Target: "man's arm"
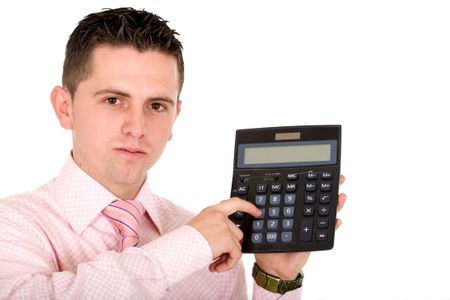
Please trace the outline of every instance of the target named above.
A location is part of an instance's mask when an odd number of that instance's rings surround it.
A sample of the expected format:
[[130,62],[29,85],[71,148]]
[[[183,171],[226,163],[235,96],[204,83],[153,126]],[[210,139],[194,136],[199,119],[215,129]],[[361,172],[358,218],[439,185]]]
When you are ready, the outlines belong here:
[[[24,231],[24,225],[18,226],[10,218],[6,218],[7,214],[0,214],[0,223],[3,233],[0,238],[0,299],[29,298],[112,298],[116,299],[133,298],[141,298],[145,295],[150,295],[155,298],[161,298],[167,289],[201,269],[207,267],[212,261],[209,245],[198,232],[189,226],[183,226],[140,248],[130,248],[120,253],[109,251],[97,256],[94,260],[81,263],[73,270],[58,270],[58,258],[50,251],[28,231]],[[177,253],[180,249],[185,249],[181,255],[171,256],[167,253]],[[196,251],[189,251],[193,242],[196,246]]]

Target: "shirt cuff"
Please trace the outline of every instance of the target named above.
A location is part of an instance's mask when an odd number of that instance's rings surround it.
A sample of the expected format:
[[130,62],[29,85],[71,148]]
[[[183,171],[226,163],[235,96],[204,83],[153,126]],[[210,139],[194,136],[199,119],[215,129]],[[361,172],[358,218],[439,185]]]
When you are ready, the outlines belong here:
[[293,299],[300,300],[301,298],[302,287],[296,289],[291,291],[287,292],[284,294],[273,293],[257,285],[255,281],[253,281],[253,299],[264,300],[270,300],[277,299],[288,300]]
[[191,275],[212,263],[212,252],[208,242],[196,229],[189,225],[185,225],[156,239],[141,247],[148,255],[157,260],[170,286]]

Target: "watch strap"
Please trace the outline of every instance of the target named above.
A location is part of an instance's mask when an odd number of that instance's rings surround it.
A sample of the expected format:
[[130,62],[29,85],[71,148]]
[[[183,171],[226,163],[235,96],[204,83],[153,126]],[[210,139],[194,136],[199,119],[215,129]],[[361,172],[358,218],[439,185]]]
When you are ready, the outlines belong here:
[[255,281],[259,286],[271,292],[276,293],[283,294],[287,292],[302,287],[303,275],[301,271],[294,280],[283,280],[276,276],[269,274],[264,271],[255,263],[253,267],[253,270],[252,274]]

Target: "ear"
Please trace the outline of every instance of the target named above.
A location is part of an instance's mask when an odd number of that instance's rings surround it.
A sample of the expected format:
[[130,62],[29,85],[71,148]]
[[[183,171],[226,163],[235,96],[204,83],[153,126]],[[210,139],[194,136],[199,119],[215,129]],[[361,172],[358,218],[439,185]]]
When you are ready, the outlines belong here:
[[66,90],[59,86],[53,88],[51,95],[51,102],[55,113],[60,123],[63,128],[71,130],[73,128],[72,123],[72,101],[70,93]]
[[[176,109],[176,116],[175,121],[178,116],[180,114],[182,101],[181,100],[177,100]],[[171,132],[169,137],[168,140],[169,142],[172,139],[173,135],[173,133]]]
[[181,110],[181,107],[182,101],[180,100],[177,101],[176,114],[176,116],[177,118]]

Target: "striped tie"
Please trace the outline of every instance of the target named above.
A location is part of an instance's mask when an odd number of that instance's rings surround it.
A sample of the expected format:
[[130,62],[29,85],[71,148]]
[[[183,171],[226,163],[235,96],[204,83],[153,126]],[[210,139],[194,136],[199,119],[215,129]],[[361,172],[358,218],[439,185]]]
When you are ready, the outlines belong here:
[[109,204],[102,212],[112,222],[120,237],[117,247],[117,251],[120,252],[125,249],[132,246],[137,246],[139,239],[138,230],[142,216],[145,212],[145,209],[140,202],[133,200],[124,200],[118,199]]

